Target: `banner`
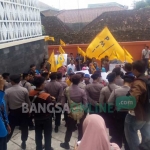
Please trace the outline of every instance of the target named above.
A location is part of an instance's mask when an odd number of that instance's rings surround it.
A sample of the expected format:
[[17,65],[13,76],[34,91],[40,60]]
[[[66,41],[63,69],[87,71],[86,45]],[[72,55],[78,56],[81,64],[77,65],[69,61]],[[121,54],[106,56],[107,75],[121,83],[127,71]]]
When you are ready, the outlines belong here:
[[[62,54],[64,58],[63,66],[67,66],[67,58],[68,54]],[[55,55],[55,60],[57,65],[57,61],[59,57],[58,56],[60,55]]]
[[116,51],[118,56],[118,59],[122,61],[124,61],[124,51],[117,41],[115,39],[107,27],[106,27],[101,31],[103,32],[100,32],[90,44],[87,49],[86,52],[87,57],[91,58],[95,57],[95,58],[100,60],[101,59],[105,57],[105,56],[109,56],[113,51]]

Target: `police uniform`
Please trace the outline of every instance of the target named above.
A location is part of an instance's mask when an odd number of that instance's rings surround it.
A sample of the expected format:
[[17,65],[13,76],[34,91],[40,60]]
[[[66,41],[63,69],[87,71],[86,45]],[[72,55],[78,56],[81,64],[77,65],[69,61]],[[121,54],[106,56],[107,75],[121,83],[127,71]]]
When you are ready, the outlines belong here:
[[102,89],[102,88],[105,86],[97,82],[92,81],[94,82],[93,83],[86,86],[86,92],[89,105],[90,113],[91,114],[99,114],[99,108],[98,104],[99,106],[99,101],[100,93]]
[[[51,96],[55,97],[56,101],[56,103],[61,103],[61,98],[63,90],[63,87],[59,82],[55,81],[50,81],[45,87],[44,89],[47,94],[48,92]],[[56,127],[60,126],[61,117],[61,113],[55,113],[55,118],[56,116],[55,121],[55,125]],[[55,110],[58,111],[58,108],[55,107]]]
[[[30,100],[35,102],[32,103],[35,104],[36,110],[40,110],[38,109],[40,103],[41,106],[46,104],[46,110],[45,109],[43,113],[41,108],[39,113],[39,111],[36,113],[37,112],[32,112],[34,116],[35,124],[35,138],[36,146],[36,150],[42,150],[42,132],[44,131],[45,148],[45,150],[50,150],[51,148],[51,142],[52,126],[52,113],[49,113],[49,112],[51,109],[51,107],[47,107],[50,103],[53,103],[52,98],[51,100],[50,94],[45,93],[44,91],[33,90],[29,92]],[[36,98],[34,97],[37,96]],[[47,110],[48,109],[50,110]]]
[[[120,146],[118,147],[122,147],[122,140],[124,143],[125,150],[129,150],[129,148],[125,137],[124,130],[124,124],[125,118],[127,114],[127,112],[123,111],[125,112],[119,112],[115,111],[113,115],[114,117],[113,124],[112,122],[110,130],[110,134],[112,137],[111,142],[117,143]],[[130,87],[128,86],[123,86],[114,90],[113,91],[110,96],[108,100],[108,103],[112,103],[116,104],[115,103],[116,98],[122,96],[126,96],[130,90]]]
[[[70,98],[73,102],[77,103],[81,103],[86,106],[87,104],[87,99],[86,92],[82,89],[77,86],[79,85],[71,85],[69,88]],[[76,121],[72,118],[69,116],[68,115],[67,122],[67,129],[65,137],[65,143],[69,143],[70,139],[71,139],[72,133],[73,132],[76,130],[77,121]],[[80,123],[78,125],[78,140],[80,141],[82,137],[82,125],[85,118],[85,114],[80,121]],[[67,93],[65,89],[62,95],[62,105],[63,105],[68,102]]]

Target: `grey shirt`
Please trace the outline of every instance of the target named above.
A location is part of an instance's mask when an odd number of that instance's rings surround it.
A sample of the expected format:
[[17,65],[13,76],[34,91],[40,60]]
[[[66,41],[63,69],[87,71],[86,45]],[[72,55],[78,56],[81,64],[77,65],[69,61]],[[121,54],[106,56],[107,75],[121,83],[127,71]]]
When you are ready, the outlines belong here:
[[[85,106],[87,103],[87,98],[85,90],[82,89],[77,86],[79,85],[71,85],[69,88],[70,99],[76,103],[81,103],[82,102]],[[64,92],[63,92],[61,101],[63,105],[68,101],[66,91],[65,89]]]
[[59,82],[55,81],[51,81],[45,85],[45,90],[44,88],[45,92],[49,93],[49,94],[57,99],[57,102],[61,102],[61,98],[63,90],[63,87]]
[[98,104],[96,103],[100,103],[99,102],[100,93],[102,89],[102,88],[105,86],[101,84],[96,82],[93,82],[93,83],[86,86],[86,90],[88,101],[90,104],[94,106]]
[[83,81],[79,83],[78,86],[80,88],[84,90],[85,90],[86,85],[84,81]]
[[129,91],[130,91],[130,87],[128,86],[123,86],[119,88],[114,90],[113,91],[110,96],[108,100],[108,103],[115,103],[116,98],[122,96],[126,96]]
[[66,83],[67,82],[62,81],[58,81],[58,84],[59,82],[62,86],[64,91],[64,89],[68,86]]
[[29,94],[27,90],[27,89],[22,87],[18,84],[19,85],[14,85],[6,90],[5,93],[5,98],[8,108],[9,109],[13,109],[11,110],[17,109],[22,107],[22,104],[26,103],[27,104],[30,106]]
[[25,80],[22,80],[21,82],[22,86],[28,90],[29,93],[32,89],[31,84]]
[[115,84],[119,86],[123,86],[124,82],[124,81],[119,75],[117,78],[116,76],[115,83]]
[[[100,94],[99,103],[103,103],[107,102],[111,94],[114,89],[120,88],[121,87],[117,85],[113,83],[114,84],[109,84],[109,85],[105,87],[103,88],[102,89]],[[108,86],[111,88],[109,90]]]

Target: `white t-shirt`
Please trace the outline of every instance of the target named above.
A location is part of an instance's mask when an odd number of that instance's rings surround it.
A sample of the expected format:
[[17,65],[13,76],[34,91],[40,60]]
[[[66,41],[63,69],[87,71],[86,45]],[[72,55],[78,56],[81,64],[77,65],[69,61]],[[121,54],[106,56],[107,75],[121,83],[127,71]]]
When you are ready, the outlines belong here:
[[149,59],[150,54],[150,50],[147,50],[143,49],[142,52],[142,56],[144,56],[144,58]]
[[67,67],[67,71],[71,68],[74,73],[76,68],[74,64],[72,66],[70,63]]

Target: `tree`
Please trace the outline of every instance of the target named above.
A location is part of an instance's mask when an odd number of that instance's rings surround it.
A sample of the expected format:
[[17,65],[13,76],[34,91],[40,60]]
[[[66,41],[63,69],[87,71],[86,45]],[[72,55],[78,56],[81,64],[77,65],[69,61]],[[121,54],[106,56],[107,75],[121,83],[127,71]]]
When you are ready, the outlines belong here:
[[138,1],[137,3],[136,1],[135,8],[137,9],[144,8],[148,6],[148,3],[144,1]]

